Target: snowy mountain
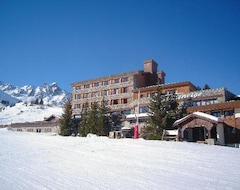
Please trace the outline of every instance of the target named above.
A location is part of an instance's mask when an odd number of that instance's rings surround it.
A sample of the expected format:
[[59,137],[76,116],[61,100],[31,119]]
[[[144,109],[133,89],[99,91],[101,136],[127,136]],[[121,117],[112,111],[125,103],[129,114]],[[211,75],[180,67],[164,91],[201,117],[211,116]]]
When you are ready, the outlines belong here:
[[[49,84],[44,83],[43,85],[36,87],[30,85],[26,85],[22,87],[18,87],[11,84],[6,84],[0,81],[0,90],[6,94],[14,98],[13,99],[7,98],[5,99],[8,101],[10,100],[9,104],[14,104],[17,102],[16,100],[26,103],[26,104],[33,103],[38,104],[36,103],[52,106],[60,106],[64,105],[66,101],[70,98],[70,94],[63,90],[59,87],[58,86],[56,82]],[[0,100],[5,100],[3,95],[1,99],[0,97]]]
[[0,81],[0,125],[7,125],[13,123],[19,123],[38,121],[42,121],[46,117],[48,117],[53,114],[60,117],[63,111],[63,107],[66,102],[70,97],[70,94],[63,90],[58,86],[56,82],[49,84],[44,84],[40,86],[36,87],[28,85],[21,87],[17,87],[11,84],[6,84]]
[[9,95],[1,90],[0,91],[0,109],[4,107],[14,105],[18,102],[19,102],[19,100]]

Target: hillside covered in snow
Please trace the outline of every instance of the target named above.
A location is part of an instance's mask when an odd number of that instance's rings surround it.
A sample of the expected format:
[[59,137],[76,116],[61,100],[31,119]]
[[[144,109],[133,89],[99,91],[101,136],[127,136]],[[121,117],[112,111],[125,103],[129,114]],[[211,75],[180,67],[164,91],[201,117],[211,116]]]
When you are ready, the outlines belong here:
[[40,86],[36,87],[28,85],[21,87],[17,87],[10,84],[4,83],[0,81],[0,125],[7,125],[13,123],[19,123],[39,121],[45,120],[43,119],[52,115],[61,116],[63,112],[63,107],[67,100],[70,99],[70,94],[63,90],[58,86],[56,82],[49,84],[44,84]]
[[63,111],[63,107],[59,106],[55,106],[37,105],[27,105],[21,102],[22,103],[17,103],[16,105],[11,107],[11,106],[6,107],[3,111],[0,112],[0,125],[8,125],[12,123],[21,123],[39,121],[43,121],[45,117],[46,118],[52,115],[59,117],[62,115]]
[[106,137],[95,137],[89,138],[52,136],[45,134],[17,132],[8,131],[7,129],[0,129],[0,190],[16,189],[21,190],[40,190],[44,189],[49,190],[64,190],[68,189],[75,190],[103,190],[108,189],[131,190],[147,190],[145,189],[157,190],[161,189],[166,190],[240,190],[240,149],[234,148],[193,143],[158,141],[148,141],[141,139],[109,139]]

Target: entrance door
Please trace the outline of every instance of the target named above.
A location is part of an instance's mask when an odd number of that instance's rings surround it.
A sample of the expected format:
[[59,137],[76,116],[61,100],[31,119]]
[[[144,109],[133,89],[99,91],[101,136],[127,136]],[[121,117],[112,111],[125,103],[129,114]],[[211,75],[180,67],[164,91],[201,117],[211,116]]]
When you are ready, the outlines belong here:
[[193,140],[194,142],[199,141],[205,141],[205,128],[203,127],[197,127],[193,128]]
[[206,137],[204,136],[206,136],[205,132],[205,128],[203,127],[196,127],[192,128],[188,128],[184,130],[184,137],[183,139],[189,142],[204,141],[205,141]]

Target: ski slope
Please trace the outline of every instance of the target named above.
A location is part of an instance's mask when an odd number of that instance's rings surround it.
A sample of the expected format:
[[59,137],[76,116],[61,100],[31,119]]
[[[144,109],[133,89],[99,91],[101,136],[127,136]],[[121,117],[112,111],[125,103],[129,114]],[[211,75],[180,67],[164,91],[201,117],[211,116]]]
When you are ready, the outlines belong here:
[[191,143],[177,142],[146,141],[142,139],[109,139],[105,137],[96,137],[86,138],[53,136],[44,134],[13,132],[6,129],[0,129],[0,189],[3,190],[68,190],[88,189],[93,190],[120,189],[139,190],[154,189],[173,190],[236,190],[240,189],[240,149]]

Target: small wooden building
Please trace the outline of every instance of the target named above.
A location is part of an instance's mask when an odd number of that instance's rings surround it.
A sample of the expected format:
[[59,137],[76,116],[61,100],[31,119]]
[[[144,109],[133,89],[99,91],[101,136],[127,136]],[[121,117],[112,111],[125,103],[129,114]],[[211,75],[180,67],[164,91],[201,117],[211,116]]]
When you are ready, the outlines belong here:
[[57,116],[53,115],[43,119],[45,120],[43,121],[28,122],[22,123],[13,123],[7,127],[11,128],[13,131],[24,132],[28,132],[45,133],[54,133],[58,134],[59,132],[59,119]]
[[176,121],[173,125],[173,127],[178,129],[178,140],[181,140],[191,142],[205,142],[210,144],[225,145],[239,144],[240,142],[240,128],[239,124],[240,122],[240,118],[233,116],[232,120],[229,119],[231,118],[216,117],[202,112],[194,112]]

